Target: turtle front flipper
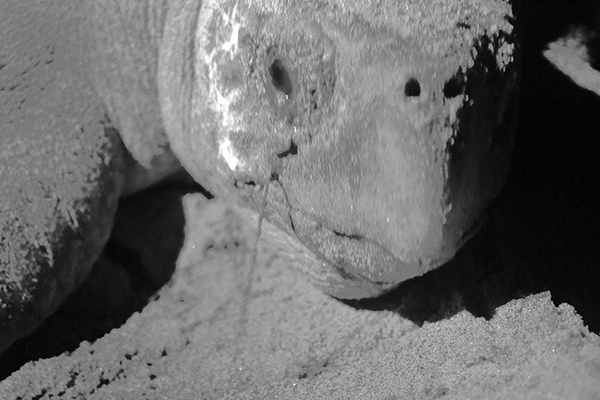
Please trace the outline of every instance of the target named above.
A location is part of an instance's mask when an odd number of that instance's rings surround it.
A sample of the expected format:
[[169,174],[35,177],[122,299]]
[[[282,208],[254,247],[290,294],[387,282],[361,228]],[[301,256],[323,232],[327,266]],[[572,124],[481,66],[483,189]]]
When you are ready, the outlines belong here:
[[0,30],[0,353],[17,339],[27,334],[58,308],[66,297],[87,275],[109,236],[124,180],[124,149],[118,134],[105,114],[105,109],[88,76],[88,68],[81,56],[84,52],[81,28],[83,16],[79,2],[61,1],[45,2],[33,1],[1,2],[0,9],[2,24]]

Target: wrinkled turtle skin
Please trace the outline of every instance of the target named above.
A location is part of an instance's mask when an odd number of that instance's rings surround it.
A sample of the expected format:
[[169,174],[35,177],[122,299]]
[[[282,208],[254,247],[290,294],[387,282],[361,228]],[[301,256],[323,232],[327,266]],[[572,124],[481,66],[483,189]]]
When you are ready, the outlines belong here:
[[198,1],[55,1],[29,0],[1,2],[0,9],[0,258],[0,351],[38,326],[86,276],[109,236],[119,197],[152,184],[183,168],[199,183],[215,195],[235,199],[243,206],[257,210],[265,184],[270,183],[266,217],[313,252],[320,261],[305,271],[312,281],[326,292],[341,299],[377,296],[403,281],[423,274],[447,262],[478,228],[486,205],[497,195],[506,178],[512,147],[518,89],[518,56],[510,6],[504,1],[360,1],[334,0],[305,2],[296,0]]

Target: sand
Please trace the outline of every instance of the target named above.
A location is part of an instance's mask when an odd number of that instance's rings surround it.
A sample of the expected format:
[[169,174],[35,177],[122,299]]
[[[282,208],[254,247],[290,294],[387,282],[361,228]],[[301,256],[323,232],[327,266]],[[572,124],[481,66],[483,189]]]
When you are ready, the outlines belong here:
[[160,291],[156,299],[118,328],[93,343],[84,342],[73,353],[29,363],[0,384],[0,399],[84,398],[89,399],[381,399],[431,398],[455,399],[600,399],[600,338],[586,328],[572,306],[566,304],[554,306],[548,291],[513,300],[497,308],[492,318],[476,317],[464,309],[420,326],[396,312],[357,309],[325,295],[310,285],[302,271],[316,260],[275,227],[265,222],[258,248],[257,263],[252,283],[246,326],[241,326],[242,287],[247,278],[257,216],[250,212],[217,200],[206,200],[200,193],[183,197],[186,222],[186,237],[172,281]]

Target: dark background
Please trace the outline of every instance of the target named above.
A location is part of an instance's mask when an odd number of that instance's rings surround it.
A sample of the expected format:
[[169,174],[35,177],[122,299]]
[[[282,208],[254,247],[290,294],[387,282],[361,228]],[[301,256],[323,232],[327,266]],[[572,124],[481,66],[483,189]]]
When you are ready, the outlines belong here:
[[567,77],[551,66],[541,54],[547,43],[567,34],[571,26],[585,27],[596,35],[587,43],[593,66],[596,70],[600,70],[600,1],[514,1],[513,7],[522,32],[523,75],[517,144],[511,179],[507,188],[508,195],[524,202],[517,211],[522,221],[532,224],[547,257],[533,274],[540,288],[551,290],[553,301],[557,304],[567,302],[574,306],[592,332],[600,333],[600,105],[600,96],[578,87]]

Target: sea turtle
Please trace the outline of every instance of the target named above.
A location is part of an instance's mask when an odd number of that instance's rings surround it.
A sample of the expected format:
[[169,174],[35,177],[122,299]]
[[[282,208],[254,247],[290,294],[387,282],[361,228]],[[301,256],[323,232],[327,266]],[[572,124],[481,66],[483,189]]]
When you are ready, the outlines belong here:
[[329,294],[345,299],[379,295],[407,279],[426,273],[448,261],[479,226],[485,207],[496,196],[506,179],[513,142],[518,89],[518,50],[509,3],[500,0],[364,1],[334,0],[165,0],[127,1],[11,0],[0,3],[0,334],[0,352],[47,317],[86,276],[109,236],[119,197],[145,187],[183,169],[214,195],[236,199],[241,205],[257,210],[265,184],[270,184],[265,217],[312,250],[321,261],[319,270],[308,271],[311,280]]

